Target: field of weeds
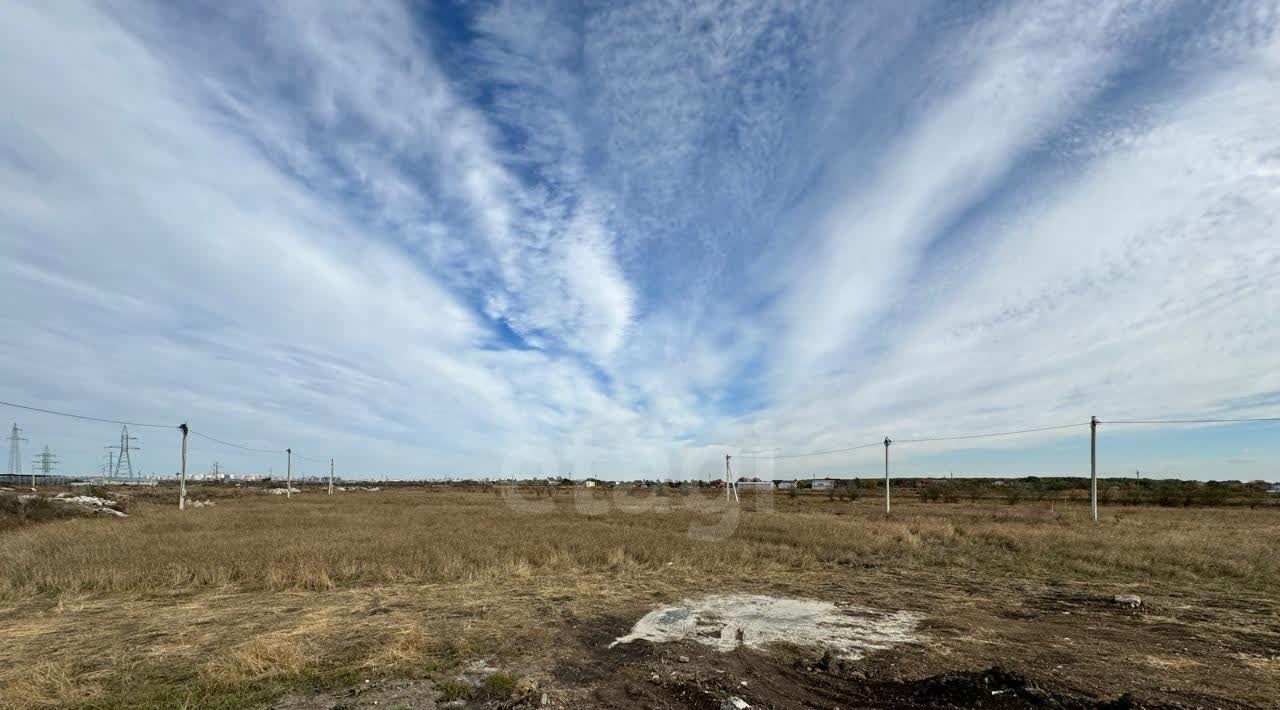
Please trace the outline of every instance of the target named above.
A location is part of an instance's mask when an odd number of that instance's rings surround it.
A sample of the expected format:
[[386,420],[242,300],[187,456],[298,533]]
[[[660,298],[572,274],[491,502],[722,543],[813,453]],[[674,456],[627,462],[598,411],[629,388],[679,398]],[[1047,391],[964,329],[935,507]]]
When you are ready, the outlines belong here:
[[[421,683],[426,690],[401,704],[427,707],[450,700],[475,705],[617,706],[605,677],[587,671],[657,663],[659,657],[637,658],[634,650],[603,651],[610,640],[655,606],[710,592],[764,593],[911,611],[925,618],[926,640],[843,669],[855,678],[885,677],[893,682],[999,666],[1102,699],[1129,692],[1153,702],[1267,708],[1280,691],[1280,514],[1275,509],[1106,508],[1100,525],[1089,522],[1087,507],[1073,504],[898,504],[887,518],[875,500],[843,501],[820,495],[749,495],[736,507],[709,491],[456,489],[419,486],[325,495],[320,488],[286,497],[196,488],[192,497],[216,495],[217,505],[179,512],[165,489],[134,494],[127,518],[53,520],[0,533],[0,705],[18,707],[281,707],[368,684]],[[680,708],[682,701],[657,687],[639,705]],[[1109,605],[1116,593],[1142,597],[1140,613]],[[685,673],[719,662],[714,656],[695,655]],[[755,705],[788,707],[779,694]]]

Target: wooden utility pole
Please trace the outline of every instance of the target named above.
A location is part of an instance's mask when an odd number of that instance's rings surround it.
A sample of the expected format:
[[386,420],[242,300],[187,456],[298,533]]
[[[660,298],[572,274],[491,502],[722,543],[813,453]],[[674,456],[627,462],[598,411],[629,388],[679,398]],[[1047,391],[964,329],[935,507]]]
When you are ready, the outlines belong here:
[[334,461],[331,457],[330,466],[330,473],[328,485],[328,494],[332,495],[334,491]]
[[186,474],[187,454],[189,427],[185,422],[179,427],[182,433],[181,454],[180,483],[180,490],[179,507],[180,511],[185,509],[186,487]]
[[889,462],[889,448],[892,442],[890,438],[886,437],[884,441],[885,451],[885,511],[887,516],[891,511],[890,475]]
[[291,458],[291,448],[286,448],[287,456],[287,476],[286,497],[291,499],[292,487]]
[[1091,511],[1094,522],[1099,521],[1098,506],[1098,489],[1096,459],[1096,437],[1098,422],[1096,416],[1092,416],[1090,424],[1091,430]]

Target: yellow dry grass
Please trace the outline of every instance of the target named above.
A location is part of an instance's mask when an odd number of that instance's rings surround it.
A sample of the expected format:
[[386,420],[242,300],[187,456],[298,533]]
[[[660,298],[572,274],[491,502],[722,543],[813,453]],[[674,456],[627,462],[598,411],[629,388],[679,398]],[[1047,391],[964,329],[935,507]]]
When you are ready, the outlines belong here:
[[887,519],[874,501],[843,502],[820,496],[749,496],[740,510],[709,494],[655,496],[652,492],[572,491],[552,497],[531,493],[419,488],[328,496],[312,491],[291,499],[249,494],[181,514],[165,501],[134,500],[126,520],[86,519],[36,525],[0,535],[0,705],[31,707],[238,707],[261,702],[299,684],[339,684],[380,674],[426,675],[475,656],[527,661],[552,645],[561,623],[708,589],[747,585],[823,595],[823,588],[857,589],[872,602],[895,604],[905,583],[936,590],[911,602],[922,606],[969,577],[993,580],[992,586],[1067,583],[1162,594],[1225,595],[1274,603],[1280,583],[1280,514],[1270,509],[1108,509],[1101,524],[1091,524],[1082,506],[902,504]]

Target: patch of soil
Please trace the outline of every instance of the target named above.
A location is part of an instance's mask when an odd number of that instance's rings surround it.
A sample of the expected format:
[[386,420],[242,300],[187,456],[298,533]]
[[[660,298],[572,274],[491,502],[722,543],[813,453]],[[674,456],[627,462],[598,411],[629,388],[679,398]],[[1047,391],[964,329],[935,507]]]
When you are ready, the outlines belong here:
[[297,693],[284,697],[271,705],[272,710],[356,710],[410,708],[425,710],[433,710],[438,707],[436,700],[439,694],[433,683],[423,680],[379,680],[367,682],[361,685],[336,691],[316,693]]
[[745,648],[723,653],[693,642],[655,644],[644,641],[608,648],[608,641],[630,628],[625,621],[611,617],[580,629],[581,653],[562,659],[552,669],[549,696],[553,708],[686,708],[716,710],[733,707],[734,697],[754,708],[804,709],[817,708],[865,708],[869,710],[956,710],[964,707],[991,710],[1075,710],[1170,709],[1188,706],[1144,701],[1118,691],[1114,697],[1099,697],[1062,685],[1058,680],[1034,678],[997,667],[971,671],[956,671],[913,678],[892,653],[880,654],[861,661],[838,661],[830,653],[819,656],[813,650],[783,646],[761,651]]

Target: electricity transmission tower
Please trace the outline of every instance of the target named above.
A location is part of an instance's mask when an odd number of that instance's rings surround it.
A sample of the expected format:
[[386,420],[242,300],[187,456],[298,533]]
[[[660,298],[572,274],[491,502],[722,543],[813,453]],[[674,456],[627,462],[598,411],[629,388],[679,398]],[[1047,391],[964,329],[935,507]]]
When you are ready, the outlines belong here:
[[130,436],[128,431],[127,426],[123,426],[119,445],[107,447],[109,449],[114,449],[118,450],[115,461],[114,468],[114,477],[119,478],[122,468],[126,471],[126,475],[130,478],[134,477],[130,452],[140,450],[131,443],[136,440],[136,437]]
[[32,488],[34,489],[36,485],[36,470],[40,471],[46,479],[46,483],[48,483],[48,479],[58,463],[56,457],[51,451],[49,447],[45,446],[41,454],[36,457],[33,462],[32,479]]
[[[108,459],[99,465],[99,469],[102,475],[106,478],[110,478],[113,474],[115,462],[114,457],[114,451],[110,450],[107,451]],[[115,447],[107,447],[109,450]]]
[[19,475],[22,473],[21,442],[28,440],[21,436],[21,430],[15,422],[12,427],[9,439],[10,446],[9,451],[8,474],[13,475]]

